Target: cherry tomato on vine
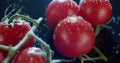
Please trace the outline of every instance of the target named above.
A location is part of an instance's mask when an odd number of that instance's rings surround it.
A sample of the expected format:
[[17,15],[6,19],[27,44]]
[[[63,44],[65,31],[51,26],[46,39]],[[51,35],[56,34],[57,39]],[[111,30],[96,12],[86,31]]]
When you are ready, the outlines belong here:
[[[0,22],[0,44],[10,46],[14,46],[20,42],[18,41],[21,41],[25,35],[31,28],[30,24],[27,22],[23,20],[17,20],[13,25],[7,24],[4,22]],[[28,40],[23,46],[21,49],[21,50],[27,48],[27,47],[31,47],[34,41],[33,37],[32,37],[29,39]],[[3,53],[3,56],[6,57],[8,53],[8,51],[0,49],[0,52]]]
[[79,13],[78,6],[76,2],[72,0],[52,0],[46,9],[46,14],[47,22],[48,26],[49,26],[54,29],[56,26],[58,22],[65,18],[69,15],[71,16],[72,15],[77,15],[78,17]]
[[104,24],[110,20],[112,13],[112,7],[110,2],[108,1],[110,0],[81,0],[79,6],[80,11],[80,15],[86,20],[90,22],[91,24],[97,26],[95,25]]
[[30,47],[23,50],[23,51],[18,54],[13,58],[12,63],[46,63],[46,62],[43,56],[45,55],[43,54],[47,54],[40,49],[36,47]]
[[95,42],[95,36],[94,31],[92,25],[81,17],[79,16],[71,16],[73,17],[68,17],[63,20],[59,22],[56,28],[53,36],[54,40],[54,45],[55,47],[58,51],[59,52],[63,55],[69,57],[76,57],[87,53],[91,51],[91,50],[94,46]]

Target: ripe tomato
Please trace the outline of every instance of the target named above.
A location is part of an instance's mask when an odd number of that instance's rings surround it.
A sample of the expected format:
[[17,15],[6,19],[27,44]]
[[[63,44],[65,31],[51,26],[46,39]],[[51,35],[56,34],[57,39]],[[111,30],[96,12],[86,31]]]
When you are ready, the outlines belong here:
[[[19,20],[15,22],[13,26],[11,25],[9,25],[3,22],[0,22],[0,44],[10,46],[10,45],[14,46],[19,43],[20,39],[21,41],[22,39],[25,35],[31,28],[28,22],[27,22],[23,20]],[[21,48],[21,50],[28,47],[32,46],[32,45],[34,41],[33,37],[29,39],[26,43],[27,44],[23,44],[25,45]],[[8,53],[6,50],[4,50],[0,49],[0,52],[3,53],[3,56],[6,57]]]
[[95,35],[91,24],[86,21],[81,17],[74,16],[72,17],[68,17],[63,20],[59,23],[58,24],[56,28],[53,36],[54,40],[54,45],[55,47],[58,51],[59,52],[65,56],[70,57],[74,57],[82,55],[87,53],[91,51],[91,50],[94,46],[95,42]]
[[45,54],[47,54],[40,49],[35,47],[30,47],[25,49],[14,57],[11,63],[46,63],[46,62],[43,56],[41,55]]
[[69,15],[71,16],[72,15],[79,15],[79,13],[78,6],[76,2],[72,0],[52,0],[50,4],[48,6],[46,10],[46,14],[47,22],[48,26],[49,26],[54,29],[59,21],[60,21],[65,18]]
[[88,21],[93,25],[95,25],[95,26],[100,24],[104,24],[109,21],[109,20],[111,17],[112,11],[112,7],[109,1],[110,0],[82,0],[79,5],[80,13],[81,17],[82,15],[84,19]]
[[0,51],[0,63],[2,63],[4,59],[3,56],[3,55]]

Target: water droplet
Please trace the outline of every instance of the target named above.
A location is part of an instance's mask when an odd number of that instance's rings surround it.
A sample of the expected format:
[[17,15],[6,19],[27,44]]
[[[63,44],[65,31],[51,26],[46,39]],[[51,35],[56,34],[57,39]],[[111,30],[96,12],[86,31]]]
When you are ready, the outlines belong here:
[[69,19],[66,21],[69,23],[72,21]]
[[78,26],[77,30],[80,31],[80,28]]
[[57,25],[58,27],[62,25],[60,24]]
[[60,5],[56,5],[57,9],[59,6]]

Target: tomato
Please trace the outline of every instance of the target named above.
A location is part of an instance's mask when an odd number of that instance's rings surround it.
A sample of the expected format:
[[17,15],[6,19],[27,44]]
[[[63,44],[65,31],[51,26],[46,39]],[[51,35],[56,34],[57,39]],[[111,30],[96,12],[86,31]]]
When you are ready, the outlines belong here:
[[14,57],[11,63],[46,63],[46,62],[43,56],[42,55],[47,54],[40,49],[36,47],[30,47],[25,49]]
[[46,14],[47,22],[48,26],[54,29],[59,21],[60,21],[65,18],[69,15],[71,16],[72,15],[77,15],[78,17],[79,13],[78,6],[76,2],[72,0],[52,0],[46,9]]
[[[18,20],[12,25],[10,25],[3,22],[0,22],[0,44],[9,46],[11,46],[9,45],[14,46],[20,42],[18,41],[21,41],[25,35],[31,28],[30,24],[27,22],[23,20]],[[21,50],[28,47],[31,47],[34,41],[33,37],[29,39],[24,45],[21,49]],[[6,57],[8,53],[6,50],[4,50],[0,49],[0,52],[3,53],[3,56]]]
[[71,16],[73,17],[68,17],[63,20],[59,23],[58,24],[53,35],[54,41],[54,45],[55,47],[58,51],[59,52],[63,55],[67,57],[74,57],[82,55],[87,53],[91,51],[91,50],[94,46],[95,42],[95,36],[92,25],[81,17],[80,16],[76,17],[78,16]]
[[108,1],[110,0],[84,0],[80,1],[79,7],[80,11],[80,15],[84,17],[83,18],[89,22],[93,25],[95,26],[100,24],[104,24],[109,21],[110,17],[111,19],[112,11],[112,7],[110,2]]
[[0,63],[2,63],[4,59],[3,56],[3,55],[0,51]]

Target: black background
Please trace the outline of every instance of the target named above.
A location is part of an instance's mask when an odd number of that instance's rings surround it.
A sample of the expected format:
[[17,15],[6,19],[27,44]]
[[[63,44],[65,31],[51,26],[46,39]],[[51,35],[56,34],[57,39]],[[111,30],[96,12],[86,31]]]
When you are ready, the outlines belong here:
[[[55,54],[54,58],[58,58],[65,59],[63,58],[67,59],[71,59],[72,58],[67,58],[59,54],[55,49],[52,43],[53,42],[52,38],[53,30],[48,27],[46,23],[45,16],[45,11],[47,6],[50,2],[52,0],[0,0],[0,18],[1,20],[4,15],[4,12],[7,7],[12,4],[12,6],[11,11],[14,7],[14,9],[18,9],[19,8],[22,6],[24,7],[22,13],[26,15],[30,15],[29,16],[35,19],[38,19],[39,17],[43,17],[44,19],[37,30],[35,31],[36,35],[37,35],[45,41],[46,43],[50,44],[51,47],[54,52],[55,50]],[[106,28],[102,28],[100,33],[97,37],[96,44],[101,51],[108,57],[109,61],[108,63],[120,63],[120,51],[119,53],[120,49],[120,0],[110,0],[110,1],[112,5],[113,11],[111,24],[110,22],[107,26],[109,27],[108,28],[104,27]],[[73,63],[80,63],[78,59],[75,59],[77,60]],[[35,42],[34,46],[38,47],[40,46],[36,43]],[[106,63],[104,62],[98,61],[97,63]],[[74,0],[78,3],[79,3],[79,0]],[[88,63],[90,63],[89,61]]]

